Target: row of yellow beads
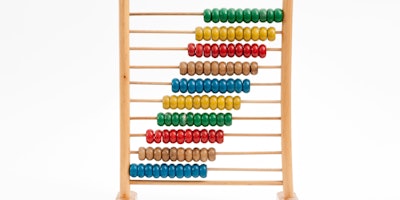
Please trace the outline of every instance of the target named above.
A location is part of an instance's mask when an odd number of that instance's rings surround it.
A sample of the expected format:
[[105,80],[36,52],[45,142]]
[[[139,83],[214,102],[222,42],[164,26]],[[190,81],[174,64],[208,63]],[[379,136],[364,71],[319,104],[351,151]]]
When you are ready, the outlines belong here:
[[193,109],[191,108],[198,109],[210,109],[214,110],[218,108],[218,109],[223,110],[223,109],[230,110],[232,109],[239,110],[241,105],[241,100],[239,96],[232,97],[232,96],[205,96],[207,95],[199,96],[200,95],[192,96],[182,96],[184,95],[177,96],[174,95],[170,96],[164,96],[162,100],[163,108],[166,109]]
[[259,40],[264,41],[268,39],[270,41],[274,41],[276,38],[276,31],[274,27],[269,27],[268,29],[265,27],[251,27],[253,28],[247,27],[243,28],[239,26],[235,28],[233,27],[227,27],[223,26],[221,27],[197,27],[195,30],[195,37],[197,41],[205,40],[208,41],[212,39],[214,41],[219,41],[217,40],[226,41],[224,40],[233,41],[236,39],[238,41],[244,40],[247,41],[253,40],[255,41]]

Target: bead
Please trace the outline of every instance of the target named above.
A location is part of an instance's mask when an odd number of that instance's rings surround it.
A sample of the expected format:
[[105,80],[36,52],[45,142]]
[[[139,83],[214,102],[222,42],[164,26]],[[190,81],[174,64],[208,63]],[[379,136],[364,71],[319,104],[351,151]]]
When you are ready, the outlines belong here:
[[209,61],[205,61],[203,64],[203,69],[204,75],[208,75],[207,76],[211,74],[211,63]]
[[219,144],[223,143],[224,139],[224,134],[222,130],[218,130],[217,132],[216,130],[216,142]]
[[211,83],[211,89],[213,93],[217,93],[219,90],[219,83],[218,79],[213,79]]
[[257,57],[259,52],[258,45],[256,44],[252,44],[251,49],[251,53],[253,57]]
[[131,164],[129,169],[129,173],[131,177],[136,177],[138,173],[137,167],[139,167],[135,164]]
[[230,110],[233,108],[233,98],[231,96],[227,96],[226,98],[225,96],[225,109]]
[[188,88],[188,84],[187,79],[183,78],[182,78],[179,83],[179,88],[180,92],[184,93],[186,92]]
[[208,134],[207,130],[204,129],[200,131],[201,141],[203,143],[207,143],[208,141]]
[[228,126],[232,125],[232,114],[230,113],[226,113],[225,116],[225,125]]
[[201,41],[203,38],[203,29],[200,27],[196,27],[195,32],[195,38],[197,41]]
[[162,139],[163,143],[169,143],[170,139],[169,135],[169,131],[167,130],[163,130]]
[[243,68],[242,65],[235,65],[234,73],[237,75],[241,75],[242,73]]
[[235,13],[236,21],[236,22],[241,23],[243,20],[243,10],[241,9],[236,9]]
[[152,166],[153,169],[152,174],[154,178],[159,178],[160,176],[160,166],[157,164],[156,164]]
[[217,124],[217,115],[214,113],[210,113],[209,116],[209,125],[214,126]]
[[169,131],[169,139],[171,143],[175,143],[177,140],[177,135],[175,134],[177,134],[176,130],[173,129]]
[[267,51],[267,49],[265,45],[263,44],[261,44],[258,48],[258,56],[262,58],[266,57]]
[[186,121],[188,126],[193,126],[194,124],[194,117],[193,113],[190,112],[186,114]]
[[259,30],[259,38],[261,41],[265,41],[267,38],[267,29],[265,27],[261,27]]
[[251,32],[251,37],[253,41],[255,41],[259,40],[260,34],[260,29],[257,27],[252,27]]
[[210,148],[208,151],[208,159],[211,161],[215,161],[216,159],[216,153],[215,148]]
[[154,157],[154,149],[152,147],[148,147],[146,150],[146,159],[148,160],[152,160]]
[[178,126],[179,124],[179,120],[180,116],[179,118],[179,113],[173,113],[171,119],[173,127],[174,126]]
[[166,126],[170,126],[172,123],[172,114],[168,112],[166,113],[165,114],[165,124]]
[[207,113],[203,113],[202,116],[201,120],[202,124],[202,126],[208,126],[209,124],[209,115]]
[[165,122],[165,117],[163,113],[158,113],[157,116],[157,125],[159,126],[163,126]]
[[143,161],[144,159],[145,161],[146,155],[146,149],[144,147],[140,147],[138,151],[138,156],[139,160]]
[[191,61],[191,62],[188,63],[188,73],[191,77],[192,76],[195,74],[195,63]]
[[177,159],[177,148],[173,147],[170,149],[170,155],[169,156],[171,161],[176,161]]
[[192,94],[193,93],[196,91],[196,83],[194,79],[189,79],[188,82],[188,92]]
[[154,149],[154,160],[159,161],[161,160],[162,154],[161,156],[162,152],[162,151],[160,147],[158,147]]
[[223,126],[225,123],[224,114],[223,113],[219,113],[218,115],[217,113],[217,125],[219,126]]
[[219,10],[217,8],[213,8],[215,9],[212,9],[212,19],[211,20],[215,23],[219,22],[220,18],[219,17]]
[[218,57],[219,53],[219,48],[217,44],[212,44],[211,49],[212,57],[214,58]]
[[162,159],[165,163],[166,162],[170,160],[170,152],[169,148],[165,147],[166,148],[163,148],[161,153],[162,157]]
[[259,12],[259,21],[262,22],[266,22],[267,20],[267,10],[265,9],[260,9]]
[[283,20],[283,13],[282,9],[277,8],[277,9],[274,10],[274,21],[277,22],[282,22]]
[[245,79],[244,81],[243,79],[242,91],[245,93],[249,93],[250,91],[250,80],[249,79]]
[[192,160],[192,155],[193,157],[192,153],[192,149],[190,148],[186,148],[185,151],[185,159],[187,162],[191,162]]
[[211,35],[212,33],[212,40],[214,41],[218,41],[219,37],[219,31],[218,27],[213,27],[211,31],[212,31]]
[[224,75],[225,75],[227,70],[226,63],[224,62],[220,62],[219,65],[219,75],[223,76]]
[[203,39],[207,41],[209,41],[211,39],[211,35],[212,31],[210,27],[206,26],[205,28],[204,26],[203,33]]
[[216,74],[217,76],[219,72],[218,63],[219,62],[214,61],[211,63],[211,71],[212,75],[216,76]]
[[186,62],[181,62],[179,66],[180,70],[180,74],[182,75],[186,75],[187,73],[187,69],[188,71],[187,67],[188,67]]
[[207,23],[211,21],[212,17],[211,18],[212,14],[212,13],[210,9],[205,9],[203,12],[203,16],[204,22],[208,22]]
[[210,131],[209,129],[209,134],[208,135],[210,144],[211,143],[215,143],[216,139],[216,131],[212,129]]
[[228,62],[227,65],[227,75],[231,76],[232,74],[233,76],[234,68],[234,63],[232,62]]
[[187,178],[191,178],[192,174],[192,167],[188,164],[187,163],[184,167],[184,171],[183,169],[184,173],[184,177]]
[[223,9],[220,9],[219,13],[220,21],[223,22],[227,22],[228,18],[228,10],[225,8],[221,8]]
[[183,178],[184,174],[184,168],[182,164],[178,164],[175,168],[176,172],[176,177],[179,178]]
[[169,99],[170,104],[170,108],[172,109],[176,109],[177,107],[177,102],[178,104],[177,100],[178,102],[177,96],[173,95],[171,96],[170,97],[170,101]]
[[170,178],[174,178],[176,173],[175,165],[171,164],[170,166],[169,164],[168,171],[168,175]]
[[267,37],[269,41],[274,41],[276,38],[276,29],[273,27],[269,27],[267,31]]
[[189,129],[188,128],[185,132],[185,142],[187,143],[191,143],[193,140],[192,131]]
[[202,75],[203,73],[203,63],[200,61],[199,61],[195,63],[195,70],[197,75]]
[[[185,126],[187,124],[186,119],[186,114],[184,113],[180,113],[179,116],[179,120],[180,126]],[[185,99],[186,101],[186,98]]]
[[239,43],[237,45],[236,43],[235,49],[235,53],[237,57],[241,57],[243,54],[243,45]]
[[222,79],[220,79],[219,82],[219,90],[221,94],[222,92],[222,94],[226,92],[226,80]]
[[245,44],[243,47],[243,54],[246,58],[250,57],[251,53],[251,46],[249,44]]
[[250,41],[251,37],[251,29],[249,27],[245,27],[243,30],[243,39],[246,41]]
[[250,74],[250,64],[248,62],[244,62],[242,66],[242,71],[243,75],[247,75],[246,76]]
[[198,109],[200,109],[201,105],[201,100],[200,96],[197,95],[193,97],[193,108]]
[[247,8],[243,10],[243,20],[245,23],[249,23],[251,20],[251,10]]
[[243,28],[241,26],[237,26],[235,29],[235,37],[237,41],[241,41],[243,38]]
[[202,57],[203,55],[203,48],[202,44],[196,44],[196,46],[195,53],[197,57]]
[[158,144],[161,143],[162,138],[162,134],[163,134],[161,130],[156,130],[154,133],[154,142]]
[[232,93],[235,91],[235,81],[234,80],[230,78],[230,79],[227,80],[227,92]]
[[211,53],[211,45],[207,43],[208,44],[204,44],[203,47],[203,51],[204,57],[210,57]]
[[223,43],[221,45],[220,43],[219,50],[219,55],[222,57],[226,57],[227,55],[227,45]]
[[224,26],[223,26],[219,28],[219,38],[221,41],[225,41],[227,38],[227,28]]
[[228,8],[227,15],[227,19],[229,23],[234,23],[236,21],[235,10],[236,9],[231,8],[229,10]]
[[231,43],[229,45],[228,43],[227,52],[229,57],[234,57],[235,53],[235,45]]
[[275,19],[274,14],[274,10],[272,9],[268,9],[267,12],[267,19],[266,19],[268,23],[270,23],[274,22],[274,17]]
[[195,143],[199,143],[200,141],[200,131],[196,129],[192,131],[193,142]]
[[202,122],[201,119],[201,114],[197,113],[194,115],[194,124],[196,127],[200,127]]
[[256,62],[252,62],[250,65],[251,70],[250,71],[252,75],[254,75],[258,74],[258,64]]
[[201,164],[203,165],[200,165],[199,170],[199,174],[201,178],[206,178],[207,176],[207,166],[205,164]]
[[184,161],[185,157],[185,152],[184,148],[181,147],[177,149],[177,160],[181,162]]
[[205,93],[207,93],[211,92],[211,79],[206,78],[203,83],[203,89]]
[[177,103],[178,101],[177,106],[178,108],[182,110],[183,109],[185,108],[185,97],[183,95],[179,95],[181,96],[178,96]]
[[231,40],[231,42],[235,40],[235,28],[233,27],[229,27],[227,31],[227,35],[229,35],[227,37],[230,42]]
[[137,172],[137,176],[140,178],[143,178],[145,175],[145,165],[143,164],[139,164],[137,168],[138,174]]
[[163,179],[164,178],[168,177],[168,165],[166,164],[162,164],[160,168],[160,175]]
[[215,110],[217,107],[217,97],[213,95],[213,97],[212,95],[209,99],[209,107],[211,110]]
[[195,164],[191,167],[192,173],[191,172],[192,176],[192,177],[196,178],[199,177],[200,174],[199,165]]
[[203,91],[203,80],[201,79],[197,79],[195,84],[196,86],[195,85],[196,89],[197,94],[198,93],[202,93]]
[[200,150],[198,148],[194,148],[192,152],[192,157],[193,161],[198,162],[200,159]]
[[223,96],[219,96],[217,100],[218,102],[218,107],[221,111],[222,110],[225,108],[225,97]]
[[190,56],[194,56],[195,55],[195,51],[196,49],[194,44],[193,43],[189,43],[188,46],[188,55]]
[[252,9],[251,12],[251,20],[255,23],[257,23],[258,22],[260,18],[260,14],[258,9]]
[[[192,100],[193,101],[192,97],[190,96],[186,96],[184,100],[184,105],[188,110],[192,109],[193,104]],[[180,124],[183,126],[187,124],[185,124],[186,122],[186,116],[181,116],[180,119]]]
[[202,148],[200,151],[200,159],[202,162],[206,162],[208,159],[208,152],[206,148]]
[[204,95],[201,97],[201,107],[204,109],[208,109],[209,107],[209,97]]
[[233,99],[233,107],[235,110],[239,110],[241,106],[241,98],[239,96],[235,96]]
[[179,131],[178,129],[176,136],[177,134],[177,143],[179,144],[183,144],[185,140],[185,132],[184,131],[180,129]]
[[153,143],[154,139],[154,134],[153,130],[149,129],[146,131],[146,142],[150,144]]

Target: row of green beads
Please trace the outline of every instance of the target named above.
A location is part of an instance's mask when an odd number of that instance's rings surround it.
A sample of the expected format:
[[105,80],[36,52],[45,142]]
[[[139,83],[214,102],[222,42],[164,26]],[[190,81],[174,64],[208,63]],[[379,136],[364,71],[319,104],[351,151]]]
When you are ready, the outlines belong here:
[[160,126],[166,125],[167,126],[185,126],[185,125],[189,126],[193,126],[193,125],[197,127],[204,126],[228,126],[232,125],[232,114],[230,113],[217,113],[219,114],[213,113],[196,113],[194,114],[190,112],[188,113],[175,113],[177,112],[172,113],[166,112],[168,113],[158,113],[157,118],[157,124]]
[[205,9],[203,13],[203,17],[205,22],[211,22],[211,21],[215,23],[220,22],[227,22],[232,23],[236,22],[240,23],[244,21],[246,23],[252,22],[256,23],[260,21],[261,22],[266,22],[270,23],[275,22],[282,22],[283,18],[283,10],[278,8],[274,10],[272,9],[251,9],[247,8],[243,10],[241,9],[234,9],[232,8],[228,9],[224,8],[220,9],[215,8],[213,9]]

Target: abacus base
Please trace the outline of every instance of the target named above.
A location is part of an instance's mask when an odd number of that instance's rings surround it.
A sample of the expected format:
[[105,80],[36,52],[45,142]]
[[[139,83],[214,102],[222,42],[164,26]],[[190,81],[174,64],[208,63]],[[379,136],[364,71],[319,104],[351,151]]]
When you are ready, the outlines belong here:
[[298,200],[297,196],[296,195],[295,193],[294,196],[295,197],[288,198],[284,198],[283,192],[279,192],[277,195],[277,200]]
[[[137,193],[133,191],[130,192],[130,196],[129,200],[137,200]],[[116,200],[127,200],[129,199],[121,198],[120,197],[120,193],[118,193]]]

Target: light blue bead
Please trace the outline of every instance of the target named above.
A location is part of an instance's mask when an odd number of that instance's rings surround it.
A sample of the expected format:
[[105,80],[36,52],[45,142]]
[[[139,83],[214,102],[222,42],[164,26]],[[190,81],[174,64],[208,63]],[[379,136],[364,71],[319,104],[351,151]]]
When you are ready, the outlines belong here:
[[188,83],[186,79],[184,78],[183,77],[180,81],[179,88],[180,88],[180,92],[184,93],[187,92],[188,87]]
[[244,81],[243,79],[243,88],[242,89],[244,93],[249,93],[250,91],[250,80],[249,79],[245,79]]
[[220,80],[219,81],[219,89],[220,93],[225,93],[227,91],[227,87],[226,80],[222,79]]
[[160,166],[157,164],[156,163],[153,167],[153,173],[152,173],[154,178],[159,178],[160,176]]
[[143,178],[145,175],[145,168],[144,164],[139,164],[137,169],[138,171],[138,175],[137,173],[138,177]]
[[152,170],[152,165],[150,164],[146,164],[145,167],[145,175],[147,178],[151,178],[152,176],[153,168]]
[[138,173],[137,169],[137,165],[135,164],[131,164],[130,167],[129,172],[131,177],[136,177]]
[[184,167],[184,176],[187,178],[191,178],[192,174],[192,167],[188,164],[187,163]]
[[168,176],[168,171],[169,169],[167,164],[162,164],[160,168],[160,176],[163,178],[167,178]]
[[191,172],[193,177],[196,178],[198,177],[200,172],[199,171],[199,165],[198,164],[194,164],[191,168],[192,168],[192,172]]
[[212,87],[211,86],[211,80],[207,78],[206,78],[203,83],[203,88],[204,92],[209,93],[210,92]]
[[200,177],[205,178],[207,177],[207,166],[205,164],[201,164],[203,165],[200,165],[199,170]]
[[213,79],[211,83],[211,89],[213,93],[218,93],[219,91],[219,83],[218,79]]
[[192,94],[193,93],[196,91],[196,81],[193,79],[189,79],[188,82],[188,92]]
[[176,173],[175,165],[171,164],[172,165],[169,165],[168,171],[168,175],[170,178],[174,178]]
[[197,79],[196,82],[196,92],[198,93],[202,93],[203,91],[203,80],[201,79]]
[[238,93],[242,92],[242,87],[243,89],[242,85],[242,81],[240,79],[236,79],[235,82],[235,91]]
[[227,91],[230,93],[233,93],[235,90],[235,83],[233,79],[231,78],[227,80],[226,83],[227,87]]
[[176,78],[172,79],[171,85],[172,87],[172,92],[176,93],[179,92],[179,88],[180,82],[177,78]]
[[182,164],[178,164],[176,167],[176,177],[179,178],[183,178],[184,174],[184,168]]

